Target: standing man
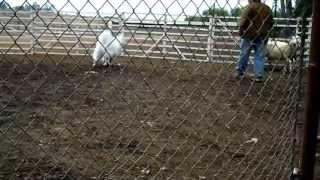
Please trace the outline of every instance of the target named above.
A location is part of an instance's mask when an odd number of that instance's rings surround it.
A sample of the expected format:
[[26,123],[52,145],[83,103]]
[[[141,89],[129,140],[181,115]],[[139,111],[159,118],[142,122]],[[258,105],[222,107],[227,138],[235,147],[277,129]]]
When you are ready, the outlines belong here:
[[249,0],[249,5],[247,5],[241,14],[240,21],[240,29],[239,33],[241,37],[240,46],[240,58],[236,68],[236,78],[238,79],[243,76],[247,66],[251,49],[255,50],[254,51],[254,66],[253,66],[255,78],[254,79],[255,82],[262,82],[264,68],[265,54],[265,46],[267,42],[268,34],[272,27],[273,23],[272,10],[265,4],[260,1],[262,0]]

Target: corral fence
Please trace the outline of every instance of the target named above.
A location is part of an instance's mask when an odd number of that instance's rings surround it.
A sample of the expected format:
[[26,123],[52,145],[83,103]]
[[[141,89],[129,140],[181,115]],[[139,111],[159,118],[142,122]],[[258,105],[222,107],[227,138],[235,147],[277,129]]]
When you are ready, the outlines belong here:
[[[98,36],[103,30],[107,28],[106,23],[110,21],[114,24],[112,28],[116,31],[120,29],[125,32],[128,42],[124,56],[160,59],[164,57],[168,59],[177,60],[210,61],[226,63],[233,63],[237,61],[239,54],[239,40],[238,31],[239,27],[238,23],[239,17],[210,17],[208,22],[187,21],[169,16],[165,14],[155,20],[151,20],[139,18],[139,16],[146,16],[146,14],[139,14],[133,17],[126,13],[116,16],[106,16],[105,18],[90,16],[80,18],[77,14],[67,13],[57,15],[55,12],[24,12],[0,11],[0,22],[4,23],[0,39],[0,50],[6,54],[52,54],[63,55],[67,52],[71,55],[83,56],[92,54]],[[275,18],[275,22],[274,29],[288,29],[292,32],[292,36],[301,36],[301,19],[279,18]],[[308,60],[311,29],[311,19],[308,17],[307,34],[305,55],[305,61]],[[269,38],[273,40],[288,42],[291,37],[282,37],[278,35]],[[26,27],[30,32],[26,31]]]
[[[299,166],[299,148],[300,142],[298,123],[302,120],[304,79],[305,72],[304,63],[309,58],[311,19],[307,19],[306,32],[302,31],[302,19],[276,18],[273,33],[269,37],[281,41],[288,41],[291,37],[282,35],[281,30],[287,30],[301,37],[306,46],[300,48],[305,54],[299,54],[300,60],[295,69],[288,72],[281,68],[264,72],[263,81],[257,82],[250,69],[241,77],[235,77],[235,64],[238,58],[239,50],[238,17],[202,15],[200,11],[214,7],[213,1],[184,1],[180,0],[151,2],[147,0],[133,1],[106,1],[101,5],[101,1],[88,0],[79,8],[76,0],[67,0],[60,9],[50,12],[35,9],[29,12],[11,8],[0,10],[0,179],[193,179],[203,180],[208,179],[288,179],[295,167]],[[123,54],[115,59],[111,66],[107,67],[102,66],[92,67],[92,54],[102,31],[111,27],[113,36],[123,32],[127,41],[122,46]],[[203,22],[186,21],[185,9],[196,9],[195,13],[209,19]],[[103,7],[95,7],[100,5],[114,10],[109,15],[101,14]],[[83,13],[87,5],[95,9],[92,14]],[[67,6],[73,8],[77,12],[67,12],[62,9]],[[157,8],[166,10],[159,14],[152,12]],[[182,13],[173,12],[172,7],[180,9]],[[139,6],[145,13],[137,13]],[[9,5],[1,3],[1,9]]]

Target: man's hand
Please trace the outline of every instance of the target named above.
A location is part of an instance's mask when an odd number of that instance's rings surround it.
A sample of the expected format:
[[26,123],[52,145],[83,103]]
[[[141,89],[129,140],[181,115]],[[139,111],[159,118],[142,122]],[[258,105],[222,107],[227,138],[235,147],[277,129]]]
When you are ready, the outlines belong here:
[[239,35],[241,38],[244,34],[244,29],[241,25],[239,31]]
[[266,46],[269,40],[269,38],[267,36],[264,41],[264,43]]
[[242,37],[243,36],[243,32],[240,28],[239,32],[239,36]]

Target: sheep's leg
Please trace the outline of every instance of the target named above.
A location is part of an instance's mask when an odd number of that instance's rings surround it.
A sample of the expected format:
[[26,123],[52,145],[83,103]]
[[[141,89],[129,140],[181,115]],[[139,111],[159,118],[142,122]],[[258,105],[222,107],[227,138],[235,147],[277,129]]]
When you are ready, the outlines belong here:
[[109,66],[109,62],[110,60],[108,56],[106,54],[104,57],[104,61],[103,66],[108,67]]
[[109,62],[108,60],[108,65],[111,66],[113,59],[114,58],[110,58]]
[[[116,64],[113,64],[113,66],[122,66],[118,63],[114,63]],[[114,58],[112,58],[110,62],[110,66],[111,65]]]
[[108,66],[108,60],[105,60],[103,64],[103,66]]
[[293,61],[294,60],[290,59],[289,66],[289,71],[292,72],[293,70]]
[[110,61],[112,60],[110,59],[107,60],[103,62],[105,63],[103,64],[105,67],[109,67],[111,65]]
[[93,60],[92,68],[94,68],[96,65],[96,60]]
[[112,59],[111,58],[107,60],[109,61],[106,62],[106,66],[108,67],[112,64],[110,63]]
[[96,66],[97,60],[98,59],[93,58],[92,68],[93,67],[94,68]]
[[292,72],[292,60],[291,59],[287,57],[286,59],[288,63],[288,64],[289,65],[285,66],[285,70],[287,73]]
[[288,68],[287,72],[292,72],[294,68],[293,69],[293,65],[294,57],[289,58],[288,56],[287,60],[289,64],[289,68]]
[[109,67],[111,65],[107,62],[106,62],[102,65],[105,67]]
[[296,67],[298,67],[297,58],[295,57],[294,56],[291,60],[291,65],[292,63],[291,70],[293,71],[296,65]]

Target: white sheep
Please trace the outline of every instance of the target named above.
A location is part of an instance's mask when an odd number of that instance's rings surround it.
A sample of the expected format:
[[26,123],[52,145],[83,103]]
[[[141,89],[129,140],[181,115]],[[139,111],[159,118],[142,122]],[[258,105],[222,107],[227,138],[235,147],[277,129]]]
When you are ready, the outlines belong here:
[[111,30],[107,29],[109,30],[105,30],[99,35],[93,55],[93,67],[97,65],[97,64],[101,64],[105,66],[107,66],[111,65],[111,63],[116,57],[120,56],[123,51],[123,47],[125,43],[124,36],[123,32],[116,36],[113,36]]
[[283,41],[279,41],[269,40],[266,46],[266,54],[269,60],[270,59],[278,59],[276,60],[285,59],[289,64],[289,70],[292,71],[293,69],[293,64],[296,60],[296,56],[298,48],[299,40],[297,37],[293,37],[295,38],[291,38],[288,42]]

